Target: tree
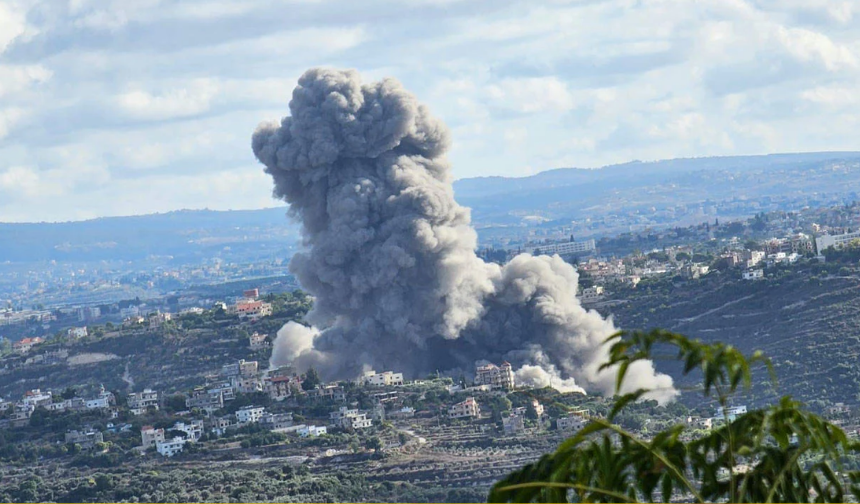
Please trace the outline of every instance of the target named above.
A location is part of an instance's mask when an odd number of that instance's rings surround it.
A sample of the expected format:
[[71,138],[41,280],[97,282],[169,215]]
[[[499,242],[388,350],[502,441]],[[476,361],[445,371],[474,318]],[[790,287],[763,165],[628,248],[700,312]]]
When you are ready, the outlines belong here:
[[307,391],[315,388],[322,382],[318,373],[313,367],[310,367],[305,374],[303,380],[301,384],[303,390]]
[[[587,425],[555,451],[511,474],[493,487],[489,496],[490,502],[620,502],[670,500],[705,502],[845,502],[847,492],[860,499],[860,471],[853,470],[837,473],[843,459],[860,453],[860,444],[849,439],[841,429],[805,409],[787,397],[768,407],[750,411],[733,419],[724,414],[724,424],[690,440],[690,431],[683,425],[677,425],[656,433],[650,441],[643,440],[615,424],[614,420],[639,400],[647,396],[649,389],[619,395],[606,419],[592,417]],[[719,343],[708,344],[662,330],[648,332],[618,333],[610,338],[609,361],[600,369],[617,369],[616,391],[621,390],[627,371],[634,362],[652,358],[652,352],[664,356],[666,347],[675,347],[685,375],[695,372],[703,377],[701,391],[706,398],[715,397],[726,412],[730,397],[741,387],[749,390],[752,380],[752,365],[763,365],[774,378],[770,362],[759,351],[748,357],[735,348]]]

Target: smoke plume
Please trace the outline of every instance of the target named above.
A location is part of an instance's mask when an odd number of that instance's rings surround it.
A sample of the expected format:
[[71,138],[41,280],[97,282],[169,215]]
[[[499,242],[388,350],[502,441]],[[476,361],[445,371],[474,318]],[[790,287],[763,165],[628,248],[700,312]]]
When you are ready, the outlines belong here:
[[[253,152],[274,180],[274,194],[290,204],[290,214],[301,222],[307,251],[294,255],[289,266],[303,287],[316,298],[307,320],[314,328],[289,323],[278,333],[271,364],[293,363],[300,368],[313,365],[327,378],[354,378],[367,368],[401,371],[414,377],[437,371],[473,371],[476,360],[510,361],[522,382],[571,390],[586,389],[612,393],[615,372],[597,370],[608,356],[603,340],[616,331],[611,321],[583,308],[577,299],[577,271],[558,257],[519,255],[503,267],[476,257],[477,234],[470,224],[470,211],[455,202],[450,167],[445,156],[451,140],[447,128],[394,79],[364,84],[355,70],[310,69],[301,77],[289,103],[290,114],[278,123],[260,125],[252,137]],[[656,373],[651,362],[638,362],[628,372],[627,389],[652,388],[654,398],[666,402],[676,394],[669,376]]]

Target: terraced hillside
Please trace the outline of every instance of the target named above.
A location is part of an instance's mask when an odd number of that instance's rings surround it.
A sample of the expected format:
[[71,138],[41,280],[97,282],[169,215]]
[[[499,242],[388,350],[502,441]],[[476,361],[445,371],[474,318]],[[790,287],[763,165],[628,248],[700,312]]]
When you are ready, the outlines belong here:
[[813,406],[821,401],[857,404],[860,393],[860,272],[855,268],[839,268],[808,264],[773,273],[761,281],[744,281],[731,274],[715,273],[701,280],[687,283],[667,281],[641,286],[627,297],[628,302],[602,311],[612,314],[620,328],[665,328],[707,341],[721,341],[732,344],[746,351],[762,350],[773,360],[778,380],[777,390],[769,390],[765,372],[760,373],[751,398],[753,402],[778,395],[791,395]]

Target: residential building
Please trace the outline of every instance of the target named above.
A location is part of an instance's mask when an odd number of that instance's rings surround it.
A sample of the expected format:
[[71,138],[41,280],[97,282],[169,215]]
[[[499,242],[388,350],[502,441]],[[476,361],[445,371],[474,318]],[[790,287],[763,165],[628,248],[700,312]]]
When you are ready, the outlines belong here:
[[264,389],[273,400],[280,401],[292,395],[293,388],[299,388],[301,382],[296,377],[284,376],[274,376],[264,382]]
[[346,394],[344,388],[339,385],[332,384],[312,389],[306,392],[306,396],[310,399],[321,400],[325,400],[333,402],[343,402],[346,398]]
[[723,420],[727,418],[729,422],[734,421],[736,417],[747,413],[747,408],[744,404],[740,406],[731,406],[725,409],[721,406],[716,409],[715,415],[714,419]]
[[534,410],[537,416],[538,417],[542,417],[544,414],[544,410],[545,412],[543,405],[536,399],[532,399],[531,403]]
[[159,409],[159,393],[150,389],[146,389],[141,392],[133,393],[129,393],[127,399],[127,404],[131,413],[134,415],[139,415],[144,413],[150,408],[155,410]]
[[240,424],[255,423],[259,422],[263,415],[265,408],[256,406],[248,405],[235,412],[237,420]]
[[459,403],[452,405],[448,410],[448,414],[449,418],[463,418],[467,417],[472,418],[476,418],[480,417],[480,407],[474,397],[470,397]]
[[164,429],[156,429],[151,426],[144,426],[141,430],[142,445],[143,449],[147,449],[151,447],[156,445],[156,443],[164,441]]
[[158,441],[156,444],[156,448],[159,454],[166,457],[171,457],[182,452],[187,439],[180,437],[174,437],[173,439],[164,441]]
[[211,412],[223,408],[224,404],[224,395],[221,389],[212,390],[208,391],[199,387],[193,391],[191,396],[186,399],[186,407],[189,409],[197,408]]
[[231,378],[231,385],[233,389],[241,393],[251,393],[263,391],[263,383],[257,376],[239,376]]
[[477,366],[475,382],[478,385],[490,385],[492,389],[514,390],[514,375],[511,364],[505,361],[500,367],[492,363],[481,366]]
[[67,330],[67,337],[76,339],[86,337],[88,336],[88,330],[86,326],[81,327],[74,327]]
[[532,249],[535,254],[552,255],[552,254],[565,255],[579,254],[592,252],[596,249],[595,242],[593,239],[583,241],[579,242],[573,241],[556,243],[537,246]]
[[280,431],[293,425],[293,414],[288,412],[289,413],[267,413],[263,414],[259,421],[260,425],[274,431]]
[[46,407],[52,402],[53,398],[52,394],[48,392],[43,392],[39,389],[33,389],[26,392],[25,393],[22,398],[21,403],[27,405],[31,405],[35,407],[42,406]]
[[229,416],[222,417],[216,418],[212,420],[211,429],[214,433],[220,436],[224,434],[227,430],[236,426],[237,425],[235,417]]
[[580,415],[572,414],[567,416],[558,418],[556,421],[556,426],[558,430],[575,430],[577,431],[583,427],[587,422],[586,418]]
[[398,386],[403,385],[404,382],[402,373],[395,373],[391,371],[386,371],[381,373],[377,373],[372,370],[365,373],[362,379],[363,383],[373,386]]
[[690,427],[694,429],[709,430],[713,427],[713,418],[687,417],[687,423]]
[[101,443],[104,441],[102,433],[91,429],[86,431],[71,430],[65,434],[64,440],[66,444],[77,444],[84,450],[92,450],[97,443]]
[[828,234],[820,236],[815,239],[817,253],[820,255],[828,248],[832,247],[835,249],[839,249],[849,244],[855,240],[860,240],[860,231],[851,232],[837,235],[830,235]]
[[230,310],[241,318],[247,318],[254,319],[271,315],[272,313],[272,304],[258,300],[243,299],[239,301]]
[[331,424],[345,429],[359,429],[369,427],[372,425],[372,419],[367,418],[367,413],[360,411],[357,409],[351,409],[345,406],[342,406],[336,411],[330,413]]
[[21,353],[27,353],[36,345],[43,342],[43,338],[39,337],[35,337],[33,338],[25,338],[13,343],[13,350],[17,351]]
[[322,435],[327,434],[327,426],[304,425],[296,431],[302,437],[316,437]]
[[511,435],[519,433],[524,431],[525,429],[524,419],[522,415],[515,414],[511,414],[502,419],[503,423],[503,427],[505,434]]
[[762,269],[755,269],[753,270],[748,270],[743,272],[743,280],[754,280],[763,279],[764,275]]
[[249,338],[249,345],[252,350],[261,350],[267,348],[269,345],[266,334],[261,334],[254,332]]
[[204,431],[203,420],[192,420],[189,422],[176,422],[171,430],[179,431],[185,433],[188,441],[196,442],[201,438]]
[[150,330],[156,330],[162,327],[164,323],[172,320],[172,315],[169,313],[163,313],[157,312],[152,314],[148,317],[148,321]]
[[580,294],[580,300],[583,304],[596,302],[600,301],[603,297],[605,291],[603,286],[597,285],[583,289]]

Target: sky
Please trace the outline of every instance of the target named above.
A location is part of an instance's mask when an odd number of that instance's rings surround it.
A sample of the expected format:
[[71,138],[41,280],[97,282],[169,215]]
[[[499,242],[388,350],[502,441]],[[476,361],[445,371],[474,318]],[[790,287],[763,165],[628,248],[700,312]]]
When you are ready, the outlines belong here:
[[633,160],[831,150],[857,150],[856,132],[860,115],[860,2],[829,0],[546,0],[381,0],[377,1],[269,0],[0,0],[0,222],[59,221],[159,212],[185,208],[244,209],[278,206],[271,196],[272,184],[251,153],[250,136],[260,121],[282,118],[298,77],[311,66],[357,68],[367,80],[396,77],[451,128],[454,142],[449,156],[456,178],[493,175],[523,176],[558,167],[592,168]]

